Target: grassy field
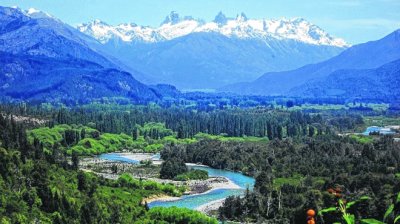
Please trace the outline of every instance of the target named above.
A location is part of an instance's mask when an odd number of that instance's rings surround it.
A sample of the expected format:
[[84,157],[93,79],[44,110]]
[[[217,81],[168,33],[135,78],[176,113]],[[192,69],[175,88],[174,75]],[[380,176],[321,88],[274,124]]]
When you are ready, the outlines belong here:
[[[169,129],[166,129],[164,124],[156,123],[150,123],[140,127],[142,135],[138,136],[135,141],[132,136],[123,133],[119,134],[109,133],[101,133],[95,129],[86,126],[68,125],[64,124],[54,126],[53,128],[45,127],[34,129],[27,132],[29,141],[33,143],[34,139],[39,140],[43,145],[46,152],[51,153],[54,146],[57,144],[59,148],[65,151],[70,155],[75,151],[80,155],[92,155],[112,152],[126,150],[131,151],[152,153],[161,151],[166,144],[188,144],[195,143],[203,139],[223,141],[248,142],[267,142],[268,138],[252,137],[230,137],[223,135],[213,135],[202,133],[198,133],[192,138],[178,139],[176,133]],[[67,132],[72,132],[75,137],[73,143],[66,143],[65,138]],[[153,137],[150,133],[159,133]],[[85,134],[81,134],[84,130]]]
[[350,137],[361,143],[368,144],[368,143],[372,143],[374,140],[372,136],[368,136],[356,135],[351,135]]
[[278,188],[282,187],[282,185],[286,184],[294,186],[299,186],[302,181],[304,178],[304,177],[298,174],[294,174],[292,177],[282,178],[275,178],[273,183],[274,187]]
[[85,138],[79,141],[78,144],[68,149],[67,152],[68,154],[72,154],[72,151],[76,151],[79,154],[87,155],[94,154],[99,154],[103,153],[114,152],[123,149],[134,149],[134,143],[131,137],[125,134],[117,134],[103,133],[98,139],[92,138]]
[[80,132],[84,129],[87,135],[90,135],[97,130],[94,129],[86,126],[78,125],[69,125],[64,124],[60,125],[57,125],[52,128],[46,127],[39,128],[27,131],[28,141],[33,144],[34,138],[35,138],[39,140],[44,146],[45,149],[50,149],[55,143],[59,143],[63,140],[65,131],[70,130],[76,131],[80,133]]

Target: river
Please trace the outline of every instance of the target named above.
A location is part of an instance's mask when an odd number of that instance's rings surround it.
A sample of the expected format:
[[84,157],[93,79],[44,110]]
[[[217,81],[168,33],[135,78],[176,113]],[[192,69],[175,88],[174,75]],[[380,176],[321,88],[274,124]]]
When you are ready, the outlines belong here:
[[[218,189],[212,190],[202,194],[190,195],[186,195],[181,197],[177,200],[171,201],[154,201],[149,203],[149,207],[161,206],[164,207],[170,207],[172,206],[183,207],[191,209],[195,209],[201,206],[209,203],[215,201],[220,200],[232,195],[243,195],[246,189],[247,188],[251,189],[254,187],[255,179],[237,172],[215,169],[205,166],[189,165],[189,167],[193,169],[197,169],[206,170],[209,174],[210,177],[222,176],[227,178],[237,185],[241,187],[240,189]],[[109,160],[118,161],[137,164],[139,161],[120,156],[116,153],[111,153],[107,154],[103,154],[98,157]],[[154,158],[158,158],[155,155]]]
[[389,128],[383,127],[373,126],[369,126],[371,127],[367,127],[365,131],[361,134],[366,135],[367,135],[367,136],[374,132],[381,135],[392,135],[396,133],[397,132],[395,132]]

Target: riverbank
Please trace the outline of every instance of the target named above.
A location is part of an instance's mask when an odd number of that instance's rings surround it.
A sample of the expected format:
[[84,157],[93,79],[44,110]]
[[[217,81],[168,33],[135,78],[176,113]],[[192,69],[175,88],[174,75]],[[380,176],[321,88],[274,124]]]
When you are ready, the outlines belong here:
[[206,214],[209,214],[210,212],[218,210],[223,204],[225,202],[225,198],[223,199],[221,199],[213,201],[210,202],[202,205],[194,209],[196,210]]
[[122,152],[124,153],[116,153],[117,155],[121,157],[130,160],[139,161],[151,160],[154,165],[160,165],[162,162],[162,160],[154,159],[154,155],[156,154],[150,153],[128,153]]
[[178,200],[181,198],[179,197],[175,197],[164,194],[159,194],[161,195],[153,195],[149,197],[143,199],[141,203],[143,204],[148,203],[148,204],[155,201],[165,201],[163,202],[169,201],[173,201]]
[[[207,194],[215,190],[224,189],[241,189],[241,187],[236,184],[232,181],[225,177],[211,177],[210,179],[204,180],[177,181],[161,179],[153,178],[150,179],[162,183],[171,183],[177,185],[183,185],[188,186],[189,190],[183,194],[190,196],[195,196]],[[182,199],[179,197],[174,197],[166,195],[154,195],[143,199],[142,203],[149,203],[157,201],[161,202],[176,201]]]
[[[192,191],[188,194],[192,195],[195,195],[206,194],[212,191],[219,189],[240,189],[242,188],[229,179],[225,177],[212,177],[206,180],[198,180],[188,181],[188,185],[192,188]],[[196,187],[200,184],[204,184],[206,185],[208,189],[204,191],[198,191]]]

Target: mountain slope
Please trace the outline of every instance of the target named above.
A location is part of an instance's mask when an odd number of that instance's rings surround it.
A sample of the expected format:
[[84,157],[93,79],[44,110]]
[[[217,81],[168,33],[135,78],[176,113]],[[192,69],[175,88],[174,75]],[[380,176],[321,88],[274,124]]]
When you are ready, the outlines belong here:
[[107,69],[95,63],[88,61],[68,59],[69,60],[51,58],[40,56],[15,55],[0,53],[1,60],[0,63],[0,95],[6,99],[13,99],[35,101],[77,103],[87,103],[93,100],[100,99],[104,97],[111,98],[127,98],[136,102],[144,102],[148,100],[153,100],[157,98],[155,93],[145,85],[132,78],[131,74],[110,68]]
[[[195,33],[169,41],[157,43],[149,45],[144,45],[124,46],[119,49],[111,45],[109,51],[120,57],[123,62],[129,64],[143,73],[148,74],[154,80],[159,83],[171,83],[180,88],[214,88],[226,84],[256,78],[257,74],[261,74],[267,70],[278,71],[284,68],[294,68],[301,64],[308,64],[312,58],[327,58],[327,54],[334,55],[337,53],[337,49],[325,46],[321,46],[317,48],[292,40],[286,40],[276,41],[271,39],[268,45],[261,41],[257,40],[240,40],[235,38],[231,38],[215,33]],[[288,60],[288,54],[292,58],[296,60]]]
[[400,29],[379,40],[357,45],[349,48],[337,56],[323,62],[315,64],[307,65],[298,69],[288,71],[267,73],[252,82],[246,83],[238,83],[221,88],[220,91],[232,92],[236,92],[244,94],[275,95],[282,95],[288,93],[289,90],[295,87],[302,85],[311,80],[325,77],[337,70],[344,69],[373,69],[400,58]]
[[126,97],[135,101],[144,101],[158,98],[153,91],[133,78],[131,74],[121,71],[120,66],[115,64],[94,47],[98,42],[90,37],[83,34],[73,28],[46,14],[32,10],[25,12],[19,9],[0,7],[0,96],[7,98],[27,100],[52,101],[66,100],[73,101],[88,101],[104,97]]
[[301,96],[314,98],[333,97],[353,98],[372,99],[386,99],[390,101],[394,99],[399,99],[400,95],[400,60],[397,60],[386,64],[376,69],[361,69],[339,70],[332,73],[326,77],[318,80],[314,80],[295,88],[290,91],[290,95],[297,96]]
[[217,15],[214,21],[206,22],[188,17],[181,18],[177,13],[172,12],[159,27],[155,28],[141,26],[134,24],[123,24],[112,26],[100,21],[84,24],[78,27],[80,31],[92,36],[102,42],[111,54],[126,64],[150,76],[139,80],[151,83],[169,83],[183,89],[214,88],[228,84],[257,78],[261,74],[267,71],[281,71],[296,68],[306,64],[322,61],[338,54],[348,46],[343,40],[332,37],[318,27],[302,19],[261,20],[249,19],[243,14],[239,15],[235,18],[227,18],[221,13]]
[[28,12],[24,12],[18,9],[12,8],[0,7],[0,51],[16,54],[36,55],[45,56],[53,58],[77,58],[85,60],[95,61],[106,67],[115,67],[107,58],[100,54],[93,48],[90,47],[91,44],[95,44],[97,41],[89,37],[78,32],[73,28],[56,19],[33,10],[28,10]]

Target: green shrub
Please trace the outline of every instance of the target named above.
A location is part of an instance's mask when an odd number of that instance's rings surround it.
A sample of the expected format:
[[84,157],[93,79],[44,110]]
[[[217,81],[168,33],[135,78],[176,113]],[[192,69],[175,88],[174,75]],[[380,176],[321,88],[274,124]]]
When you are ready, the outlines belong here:
[[214,218],[209,217],[197,211],[191,210],[186,208],[168,207],[170,208],[160,207],[154,207],[148,211],[146,215],[147,219],[147,222],[141,221],[135,223],[176,223],[199,224],[216,224],[219,222]]

